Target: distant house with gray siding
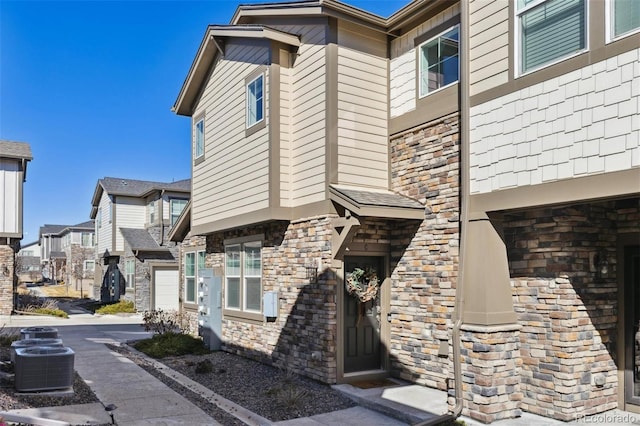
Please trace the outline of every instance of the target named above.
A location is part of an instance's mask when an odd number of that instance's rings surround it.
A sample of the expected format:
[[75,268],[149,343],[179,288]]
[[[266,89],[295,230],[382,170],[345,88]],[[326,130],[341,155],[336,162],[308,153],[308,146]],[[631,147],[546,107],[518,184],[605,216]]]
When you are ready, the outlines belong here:
[[106,302],[121,300],[132,301],[139,312],[155,309],[176,310],[179,304],[177,250],[176,244],[167,239],[168,231],[180,215],[190,196],[191,179],[187,179],[169,183],[108,177],[98,180],[92,201],[91,217],[95,222],[96,247],[95,252],[94,297]]
[[11,313],[15,305],[16,288],[18,284],[18,273],[15,258],[20,246],[20,241],[23,237],[23,202],[24,184],[27,174],[27,165],[33,158],[30,146],[26,143],[0,140],[0,315],[7,315]]

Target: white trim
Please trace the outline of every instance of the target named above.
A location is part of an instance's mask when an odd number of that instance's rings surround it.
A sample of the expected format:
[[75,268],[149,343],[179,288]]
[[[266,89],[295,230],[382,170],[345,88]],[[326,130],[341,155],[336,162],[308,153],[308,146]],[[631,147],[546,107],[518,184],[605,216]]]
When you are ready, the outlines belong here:
[[[417,50],[417,81],[418,99],[424,98],[432,94],[458,83],[460,79],[460,36],[461,38],[460,29],[460,24],[456,24],[434,36],[418,45]],[[422,47],[426,44],[431,42],[435,39],[452,30],[457,27],[458,29],[458,77],[455,81],[428,92],[424,94],[421,93],[422,89],[421,78],[422,51]]]
[[[245,101],[246,129],[249,129],[258,124],[264,121],[266,113],[266,97],[265,82],[264,73],[261,73],[249,81],[245,85]],[[249,99],[249,86],[259,79],[263,80],[262,81],[262,86],[261,109],[262,111],[261,118],[253,123],[249,123],[250,114],[249,111],[250,106]]]
[[633,29],[632,30],[617,36],[614,36],[613,31],[614,26],[612,26],[614,17],[613,10],[613,5],[615,0],[605,0],[605,40],[606,44],[608,44],[619,40],[638,33],[640,32],[640,27]]
[[[193,132],[194,137],[193,142],[193,160],[199,159],[204,156],[205,146],[205,128],[204,117],[200,117],[193,125]],[[198,155],[197,151],[198,129],[198,125],[202,122],[202,152]]]
[[553,0],[540,0],[531,4],[520,10],[517,7],[517,1],[514,9],[514,74],[514,78],[518,78],[524,76],[567,60],[589,51],[589,25],[590,13],[589,0],[583,0],[585,7],[585,25],[584,29],[585,45],[583,49],[562,57],[550,62],[541,65],[525,72],[522,71],[522,65],[521,61],[522,57],[521,46],[521,33],[520,16],[537,6]]

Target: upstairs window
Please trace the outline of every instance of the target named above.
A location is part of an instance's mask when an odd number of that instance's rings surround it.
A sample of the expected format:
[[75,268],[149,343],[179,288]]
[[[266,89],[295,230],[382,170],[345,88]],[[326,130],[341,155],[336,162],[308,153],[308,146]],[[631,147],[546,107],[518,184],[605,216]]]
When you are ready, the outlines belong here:
[[177,221],[185,207],[188,200],[176,199],[170,199],[170,223],[172,227]]
[[156,204],[155,200],[148,203],[148,220],[150,225],[151,225],[155,224],[156,220]]
[[586,49],[587,31],[586,19],[587,13],[585,0],[517,0],[517,9],[516,14],[518,29],[517,33],[519,50],[519,70],[521,74],[537,69],[575,54]]
[[89,233],[83,232],[81,235],[81,243],[82,247],[93,247],[94,245],[94,235],[93,233]]
[[246,101],[247,109],[247,128],[251,127],[260,122],[264,119],[264,100],[263,96],[264,80],[264,75],[260,75],[247,84],[246,93],[247,97]]
[[126,260],[125,263],[125,274],[126,288],[131,289],[135,288],[135,260],[130,259],[132,260]]
[[427,41],[419,46],[419,97],[423,97],[431,93],[449,85],[455,83],[459,80],[459,25],[450,29]]
[[614,39],[620,37],[628,35],[639,30],[640,28],[640,1],[636,0],[610,0],[610,7],[609,11],[610,15],[610,39]]
[[204,117],[196,122],[194,129],[194,149],[193,153],[194,159],[198,159],[204,155]]

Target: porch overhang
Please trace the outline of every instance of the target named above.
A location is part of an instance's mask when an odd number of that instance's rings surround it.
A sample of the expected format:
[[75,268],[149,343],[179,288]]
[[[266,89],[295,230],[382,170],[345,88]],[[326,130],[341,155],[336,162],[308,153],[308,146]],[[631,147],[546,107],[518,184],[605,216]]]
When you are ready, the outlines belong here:
[[391,191],[378,189],[343,185],[331,184],[329,187],[329,196],[332,201],[342,206],[353,214],[359,217],[374,217],[394,219],[411,219],[420,220],[424,219],[424,206],[418,201],[400,194]]

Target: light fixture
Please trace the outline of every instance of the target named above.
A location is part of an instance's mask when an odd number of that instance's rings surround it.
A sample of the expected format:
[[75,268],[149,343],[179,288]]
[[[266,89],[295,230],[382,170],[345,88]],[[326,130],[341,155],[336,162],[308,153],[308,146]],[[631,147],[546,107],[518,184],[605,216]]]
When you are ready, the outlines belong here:
[[595,272],[596,278],[600,279],[608,277],[609,268],[609,264],[606,251],[602,250],[594,254],[593,259],[593,265]]

